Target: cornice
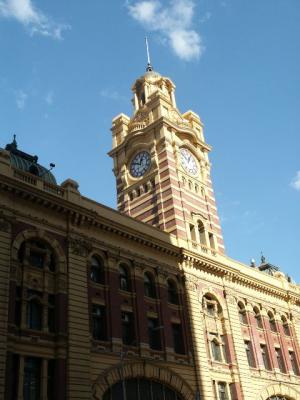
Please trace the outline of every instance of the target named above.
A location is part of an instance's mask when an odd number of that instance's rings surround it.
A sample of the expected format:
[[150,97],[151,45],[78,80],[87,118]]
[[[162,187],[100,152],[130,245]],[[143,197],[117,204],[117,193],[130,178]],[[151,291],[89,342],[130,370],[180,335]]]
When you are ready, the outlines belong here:
[[[145,224],[119,212],[103,205],[81,196],[82,201],[91,206],[95,205],[99,210],[99,212],[87,208],[48,192],[42,190],[16,179],[0,174],[0,190],[4,190],[13,194],[24,200],[29,200],[31,204],[34,203],[48,210],[50,209],[58,214],[62,214],[71,221],[71,225],[79,228],[85,226],[98,228],[105,232],[110,232],[148,247],[153,248],[163,253],[180,258],[180,249],[169,242],[171,236],[154,227]],[[112,220],[113,216],[116,219],[124,219],[123,224]],[[99,213],[101,212],[109,214],[107,218]],[[159,235],[164,236],[166,240],[158,238]],[[143,229],[152,232],[141,232]],[[16,213],[11,207],[10,212]],[[41,219],[41,223],[45,222],[45,219]]]
[[[218,259],[214,260],[203,255],[197,254],[189,250],[182,248],[182,261],[187,261],[188,267],[207,271],[219,276],[230,282],[232,282],[252,288],[252,289],[278,297],[286,301],[291,301],[300,304],[300,293],[296,293],[290,290],[278,287],[268,282],[263,281],[258,278],[254,278],[239,270],[238,270]],[[192,274],[196,279],[199,276]]]

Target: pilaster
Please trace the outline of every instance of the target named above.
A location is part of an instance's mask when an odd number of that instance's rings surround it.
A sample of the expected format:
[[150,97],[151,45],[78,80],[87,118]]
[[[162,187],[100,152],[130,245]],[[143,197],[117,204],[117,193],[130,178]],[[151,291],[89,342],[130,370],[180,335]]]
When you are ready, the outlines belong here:
[[9,222],[4,219],[0,219],[0,300],[1,298],[0,307],[0,399],[4,398],[5,382],[6,361],[7,343],[8,315],[9,295],[9,283],[10,263],[11,231],[11,227]]
[[69,269],[68,286],[69,290],[68,307],[69,336],[68,341],[68,363],[67,367],[68,385],[68,399],[87,400],[91,398],[90,367],[90,340],[89,317],[87,278],[87,257],[91,247],[89,243],[81,239],[70,238],[68,252]]

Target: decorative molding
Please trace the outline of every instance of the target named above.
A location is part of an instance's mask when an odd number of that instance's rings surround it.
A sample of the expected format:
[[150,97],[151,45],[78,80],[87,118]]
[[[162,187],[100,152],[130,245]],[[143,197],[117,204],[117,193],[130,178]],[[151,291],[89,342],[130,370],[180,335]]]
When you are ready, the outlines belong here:
[[6,220],[7,219],[1,218],[0,221],[0,231],[7,233],[10,233],[11,231],[11,223]]
[[80,238],[69,238],[68,241],[70,251],[72,254],[84,257],[87,257],[91,251],[92,251],[93,247],[91,242]]
[[157,365],[154,363],[146,361],[124,361],[104,371],[97,379],[92,386],[92,395],[94,400],[102,400],[104,393],[112,386],[123,379],[144,378],[161,382],[162,384],[166,384],[181,395],[184,400],[195,400],[195,393],[188,384],[184,381],[182,377],[172,370],[168,368]]

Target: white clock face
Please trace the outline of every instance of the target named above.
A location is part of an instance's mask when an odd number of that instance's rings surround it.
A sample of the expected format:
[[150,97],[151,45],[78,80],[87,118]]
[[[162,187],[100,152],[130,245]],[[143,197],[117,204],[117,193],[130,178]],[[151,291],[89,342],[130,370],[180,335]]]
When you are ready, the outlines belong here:
[[146,151],[142,151],[138,153],[137,153],[132,160],[130,166],[130,172],[133,177],[139,177],[143,176],[150,167],[151,163],[151,159],[150,154]]
[[185,148],[181,148],[180,151],[181,159],[181,163],[182,167],[186,170],[187,173],[193,176],[194,176],[198,175],[199,169],[198,171],[198,166],[197,162],[195,158],[189,150]]

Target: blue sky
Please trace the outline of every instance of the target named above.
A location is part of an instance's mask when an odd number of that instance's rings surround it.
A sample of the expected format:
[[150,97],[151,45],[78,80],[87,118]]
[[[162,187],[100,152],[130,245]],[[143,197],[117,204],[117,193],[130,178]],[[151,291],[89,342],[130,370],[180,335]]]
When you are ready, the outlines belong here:
[[51,162],[56,163],[55,174],[59,183],[69,177],[78,181],[83,194],[115,209],[115,186],[111,160],[106,154],[111,149],[110,120],[120,112],[131,115],[131,86],[135,79],[144,73],[146,62],[144,35],[148,34],[154,68],[175,81],[177,104],[182,113],[190,108],[200,115],[205,125],[206,141],[214,147],[211,156],[213,181],[228,255],[248,264],[251,257],[259,261],[261,250],[270,262],[279,266],[299,283],[300,273],[298,256],[300,216],[299,210],[300,190],[299,127],[300,93],[299,65],[300,61],[300,2],[296,0],[183,0],[171,1],[79,0],[65,1],[35,0],[0,0],[0,145],[4,146],[16,134],[20,149],[39,156],[41,164],[47,165]]

